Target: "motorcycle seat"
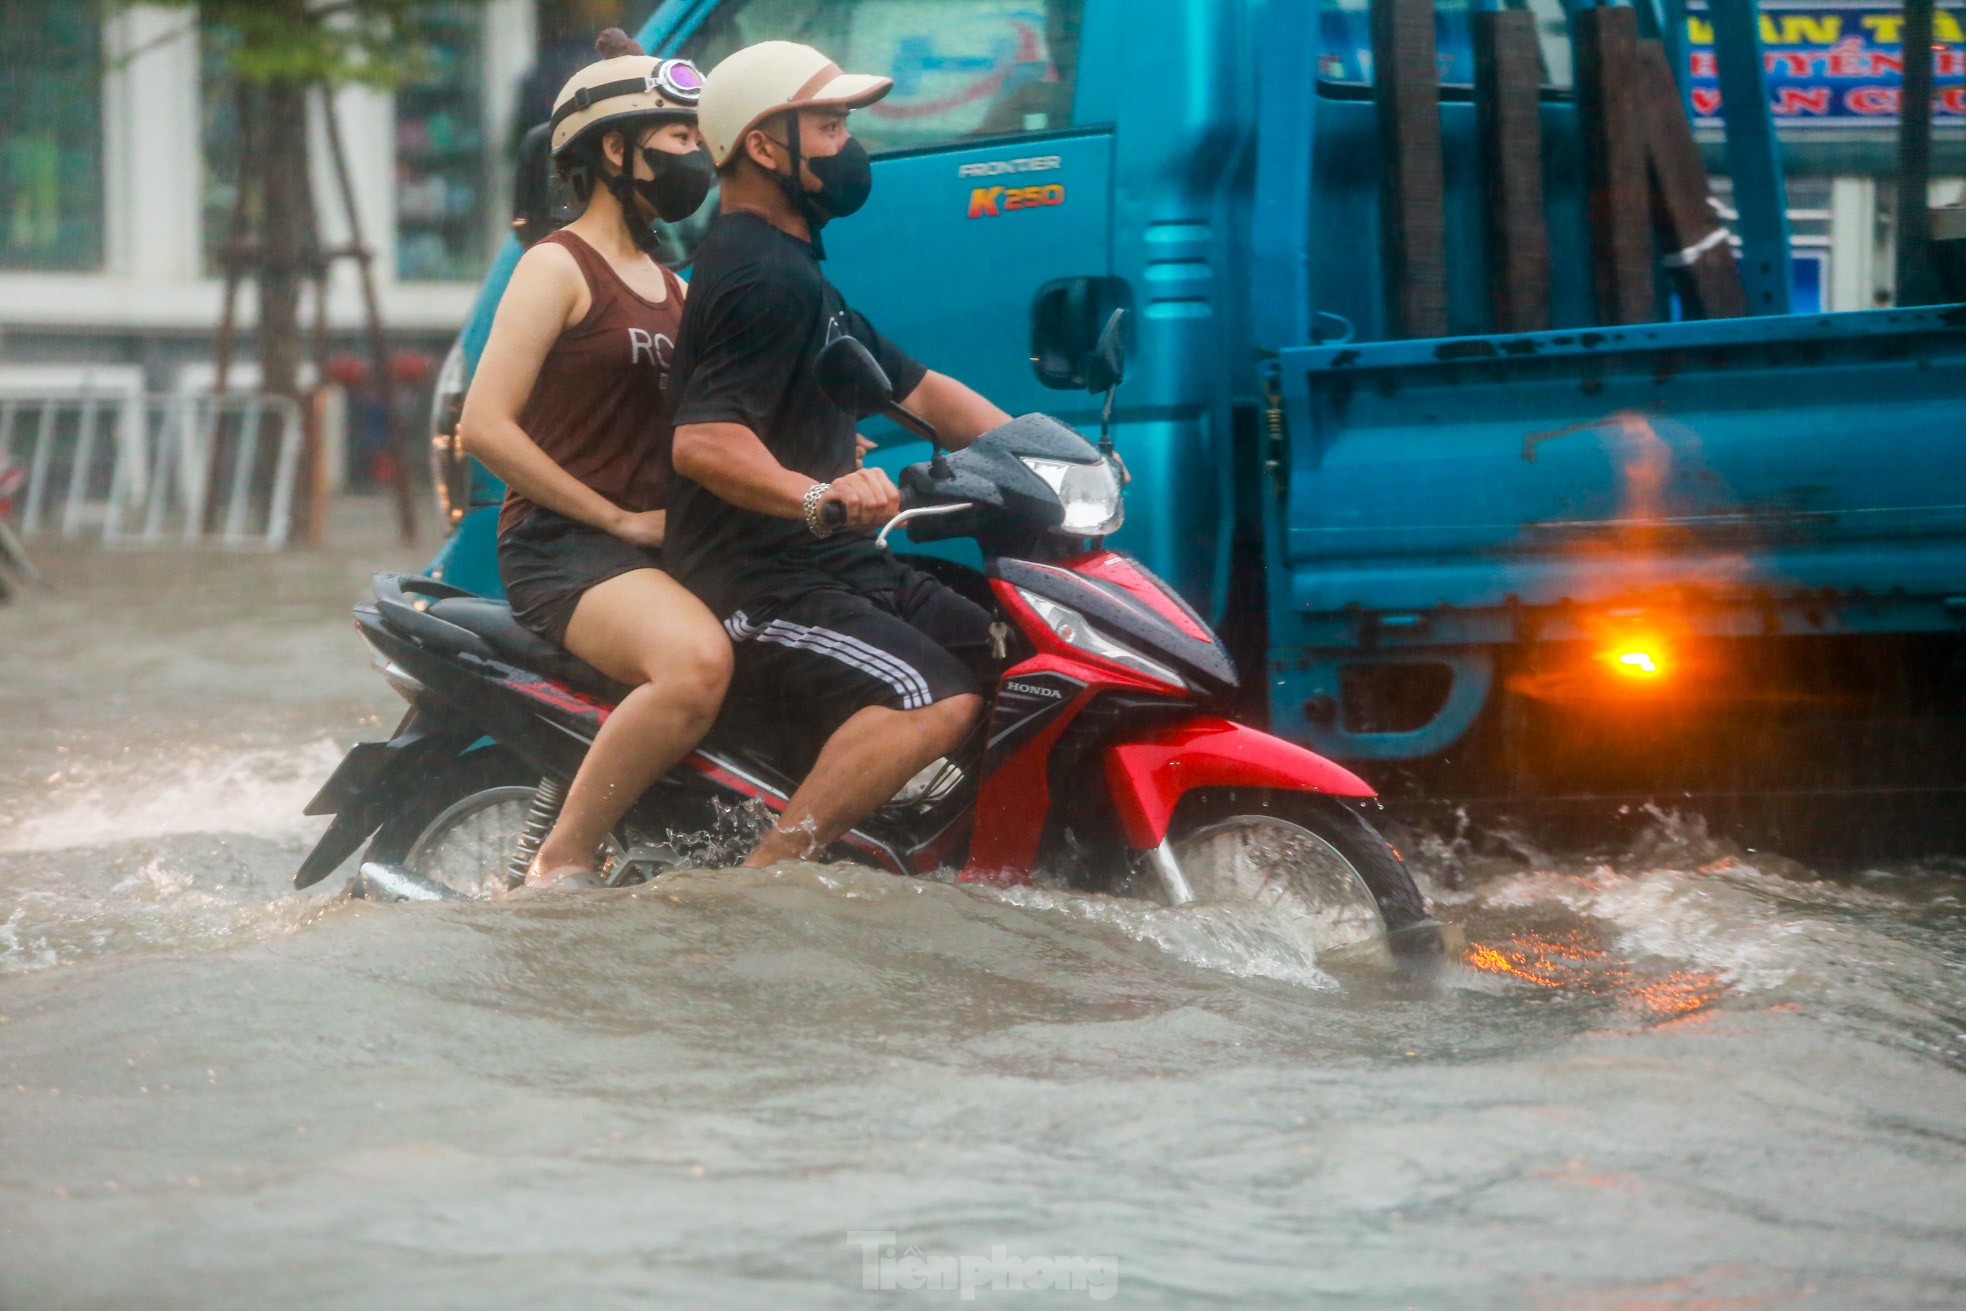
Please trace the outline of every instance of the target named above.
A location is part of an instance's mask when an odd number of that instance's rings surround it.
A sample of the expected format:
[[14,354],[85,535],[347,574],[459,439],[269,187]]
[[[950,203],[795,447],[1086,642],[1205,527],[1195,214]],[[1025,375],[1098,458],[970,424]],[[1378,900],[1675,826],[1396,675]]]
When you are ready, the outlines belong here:
[[633,689],[615,681],[582,660],[518,623],[507,604],[476,597],[448,597],[429,604],[429,615],[463,629],[481,639],[499,659],[593,695],[617,702]]

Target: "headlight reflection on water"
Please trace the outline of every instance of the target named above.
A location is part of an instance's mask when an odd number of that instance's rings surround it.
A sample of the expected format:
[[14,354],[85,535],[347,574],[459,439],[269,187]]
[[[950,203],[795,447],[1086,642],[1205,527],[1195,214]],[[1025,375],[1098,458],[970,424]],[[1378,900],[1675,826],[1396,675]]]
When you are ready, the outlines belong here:
[[1516,934],[1498,943],[1471,943],[1462,957],[1464,965],[1483,973],[1511,978],[1545,989],[1566,990],[1616,996],[1620,1002],[1662,1018],[1683,1016],[1712,1007],[1726,989],[1725,980],[1715,970],[1680,968],[1658,976],[1645,975],[1596,944],[1582,931],[1558,935],[1529,931]]

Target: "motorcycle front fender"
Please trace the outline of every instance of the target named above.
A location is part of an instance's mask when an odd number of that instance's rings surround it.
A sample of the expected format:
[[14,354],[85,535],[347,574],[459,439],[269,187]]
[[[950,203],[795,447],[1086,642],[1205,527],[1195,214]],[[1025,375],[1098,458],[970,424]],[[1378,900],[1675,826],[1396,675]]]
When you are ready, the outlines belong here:
[[1209,716],[1185,721],[1109,747],[1105,753],[1105,776],[1127,845],[1138,850],[1150,850],[1165,839],[1173,812],[1182,796],[1195,789],[1240,787],[1297,791],[1363,799],[1376,795],[1373,788],[1346,769],[1306,749],[1266,733],[1222,718]]

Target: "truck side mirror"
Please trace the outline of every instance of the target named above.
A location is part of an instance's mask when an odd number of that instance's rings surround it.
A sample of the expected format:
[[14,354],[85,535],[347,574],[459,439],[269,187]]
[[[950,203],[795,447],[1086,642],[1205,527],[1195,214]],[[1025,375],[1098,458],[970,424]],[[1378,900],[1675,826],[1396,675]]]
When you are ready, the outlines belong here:
[[831,403],[857,420],[881,413],[894,403],[892,384],[882,367],[860,341],[850,336],[841,336],[830,342],[820,353],[815,363],[816,378],[822,391]]
[[1035,374],[1042,384],[1052,389],[1105,391],[1117,383],[1118,363],[1108,377],[1098,362],[1104,333],[1118,311],[1131,311],[1133,298],[1129,283],[1117,277],[1074,277],[1047,282],[1038,289],[1032,304],[1031,356]]

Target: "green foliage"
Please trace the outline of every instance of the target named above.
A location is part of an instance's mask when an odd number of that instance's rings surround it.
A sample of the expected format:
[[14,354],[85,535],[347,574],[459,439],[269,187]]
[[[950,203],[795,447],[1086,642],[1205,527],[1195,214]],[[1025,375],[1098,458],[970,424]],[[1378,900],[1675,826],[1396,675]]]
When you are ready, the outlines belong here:
[[[243,80],[262,83],[364,83],[387,87],[419,75],[430,55],[425,35],[436,27],[477,20],[485,0],[147,0],[175,7],[196,9],[200,26],[222,29],[229,37],[228,63]],[[113,8],[137,0],[109,0]]]

